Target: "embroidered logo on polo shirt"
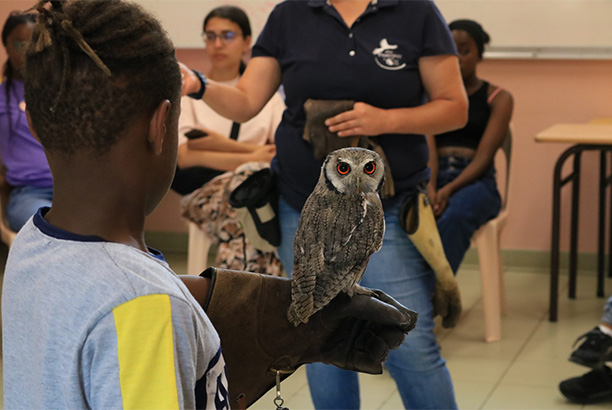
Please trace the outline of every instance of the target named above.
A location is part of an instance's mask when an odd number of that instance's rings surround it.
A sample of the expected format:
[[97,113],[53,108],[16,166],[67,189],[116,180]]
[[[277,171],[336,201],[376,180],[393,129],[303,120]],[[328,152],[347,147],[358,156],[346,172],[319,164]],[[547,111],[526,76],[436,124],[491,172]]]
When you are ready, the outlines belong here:
[[388,70],[399,70],[404,68],[407,65],[401,61],[403,56],[395,51],[398,47],[398,44],[393,45],[389,44],[387,39],[383,38],[380,42],[380,47],[374,49],[372,53],[374,55],[376,64],[382,68]]

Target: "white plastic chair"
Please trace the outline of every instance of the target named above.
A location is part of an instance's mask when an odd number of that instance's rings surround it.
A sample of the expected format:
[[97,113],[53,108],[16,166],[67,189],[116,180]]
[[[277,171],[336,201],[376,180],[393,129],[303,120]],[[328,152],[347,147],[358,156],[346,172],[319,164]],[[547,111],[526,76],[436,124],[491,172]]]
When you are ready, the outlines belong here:
[[207,268],[207,260],[209,251],[211,244],[211,240],[198,225],[192,222],[189,222],[188,244],[187,273],[191,275],[198,275]]
[[472,237],[472,243],[478,248],[479,261],[482,280],[482,286],[485,324],[485,342],[492,342],[501,340],[501,315],[507,311],[501,258],[500,239],[501,232],[506,222],[509,211],[508,201],[511,167],[512,135],[510,128],[506,137],[500,149],[506,156],[506,167],[505,184],[501,210],[497,217],[489,221],[478,230]]

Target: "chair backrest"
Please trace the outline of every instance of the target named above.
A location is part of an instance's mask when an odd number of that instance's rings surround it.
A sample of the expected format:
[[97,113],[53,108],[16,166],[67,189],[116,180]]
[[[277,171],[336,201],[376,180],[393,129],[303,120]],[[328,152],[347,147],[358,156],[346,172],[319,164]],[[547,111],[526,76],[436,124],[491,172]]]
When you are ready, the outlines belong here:
[[512,152],[512,126],[510,125],[507,132],[506,136],[499,149],[504,153],[506,161],[504,194],[502,197],[502,206],[501,210],[503,210],[507,207],[509,189],[510,175]]

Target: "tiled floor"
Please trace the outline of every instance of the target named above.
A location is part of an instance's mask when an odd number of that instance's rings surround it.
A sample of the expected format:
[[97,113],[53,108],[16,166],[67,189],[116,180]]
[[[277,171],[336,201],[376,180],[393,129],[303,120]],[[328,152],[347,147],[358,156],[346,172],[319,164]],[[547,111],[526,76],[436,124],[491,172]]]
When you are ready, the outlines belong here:
[[[563,379],[579,375],[589,370],[567,361],[573,342],[578,336],[592,328],[600,319],[604,301],[595,297],[595,276],[591,273],[579,273],[578,299],[570,301],[566,295],[566,288],[561,289],[559,322],[555,323],[547,322],[549,276],[544,272],[506,272],[505,279],[508,310],[502,321],[503,331],[502,341],[485,344],[480,278],[479,272],[473,268],[460,270],[459,277],[465,311],[459,324],[455,329],[448,331],[441,328],[438,332],[443,354],[447,361],[455,387],[459,409],[612,409],[612,401],[597,405],[582,406],[568,403],[558,390],[558,383]],[[362,375],[362,409],[399,409],[403,407],[393,381],[387,373],[380,376]],[[303,368],[280,385],[286,406],[293,410],[313,408]],[[272,409],[275,392],[271,391],[254,405],[255,409]],[[612,288],[612,280],[607,279],[608,294]]]
[[[567,281],[563,276],[559,310],[559,322],[551,323],[547,321],[549,277],[545,271],[506,271],[505,281],[508,310],[502,321],[502,340],[494,343],[485,343],[480,277],[477,267],[464,267],[459,273],[464,309],[463,317],[457,327],[451,330],[439,329],[437,333],[454,382],[458,404],[460,409],[612,409],[612,401],[596,405],[581,406],[568,403],[556,388],[561,380],[582,374],[588,370],[567,361],[574,340],[598,323],[605,299],[595,298],[595,275],[591,272],[579,272],[577,300],[568,300],[566,291]],[[402,409],[402,404],[393,381],[387,373],[379,376],[361,375],[362,409]],[[303,367],[282,383],[282,395],[285,400],[284,405],[292,410],[313,409]],[[176,273],[186,273],[186,255],[165,255]],[[253,409],[273,409],[274,389],[254,404]],[[612,279],[606,279],[607,295],[612,293]],[[0,244],[0,264],[5,259],[5,248]]]
[[[549,278],[548,271],[516,271],[506,270],[505,277],[507,312],[502,321],[502,341],[491,343],[484,343],[484,325],[480,275],[477,265],[461,268],[458,276],[464,309],[463,315],[457,327],[451,330],[439,328],[437,332],[455,387],[459,409],[535,409],[544,410],[571,409],[612,409],[612,401],[596,405],[582,406],[568,403],[558,390],[559,381],[580,375],[589,370],[567,361],[574,340],[599,322],[605,300],[595,297],[596,278],[593,272],[578,272],[577,300],[567,298],[567,277],[562,277],[558,323],[548,322]],[[403,409],[394,381],[386,373],[380,376],[360,375],[362,409]],[[281,391],[285,406],[292,410],[313,409],[303,367],[281,384]],[[276,392],[271,390],[250,408],[256,409],[273,409]],[[182,259],[171,260],[172,267],[178,271],[184,270]],[[607,295],[612,294],[612,279],[606,279]]]

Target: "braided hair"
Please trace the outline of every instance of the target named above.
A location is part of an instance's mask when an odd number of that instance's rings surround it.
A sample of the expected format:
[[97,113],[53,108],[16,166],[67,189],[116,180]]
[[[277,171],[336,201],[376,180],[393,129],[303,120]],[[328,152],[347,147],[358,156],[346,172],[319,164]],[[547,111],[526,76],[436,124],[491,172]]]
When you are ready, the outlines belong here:
[[483,58],[484,48],[490,41],[490,37],[487,32],[483,29],[481,25],[475,21],[466,19],[459,20],[455,20],[449,24],[449,30],[461,30],[466,32],[475,41],[478,51],[479,57]]
[[101,156],[110,149],[135,116],[153,113],[161,101],[168,99],[176,111],[179,106],[181,79],[173,45],[157,20],[139,6],[119,0],[78,0],[69,2],[41,0],[34,7],[39,14],[30,44],[26,52],[25,99],[34,128],[45,149],[69,156],[78,150],[89,150]]

